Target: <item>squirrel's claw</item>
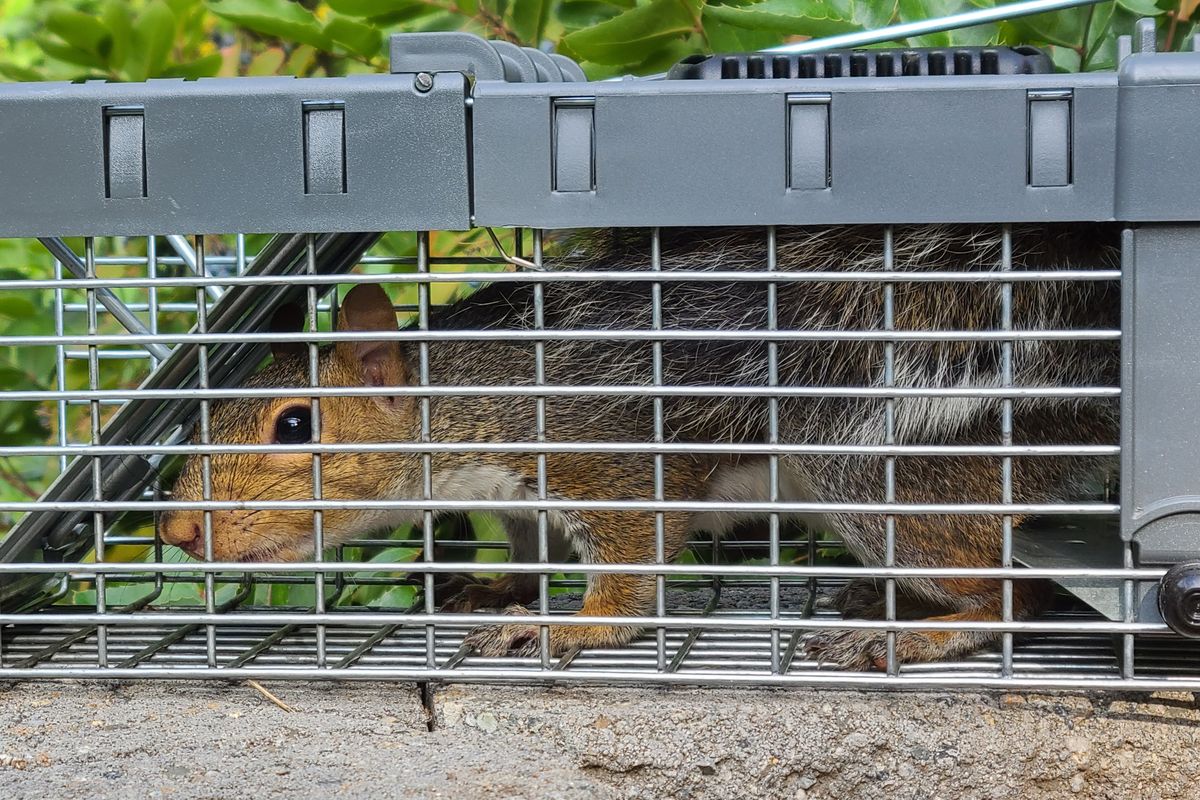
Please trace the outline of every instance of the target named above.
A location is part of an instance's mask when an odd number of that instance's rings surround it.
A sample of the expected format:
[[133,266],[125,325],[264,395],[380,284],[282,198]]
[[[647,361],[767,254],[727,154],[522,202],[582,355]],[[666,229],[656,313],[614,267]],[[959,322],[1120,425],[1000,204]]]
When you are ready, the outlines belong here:
[[[523,657],[537,657],[540,652],[539,624],[511,623],[503,625],[489,625],[476,627],[464,638],[464,643],[480,655],[488,657],[512,656]],[[549,630],[549,655],[553,658],[571,654],[568,660],[584,648],[618,647],[628,642],[636,633],[635,629],[612,626],[588,625],[550,625]],[[531,611],[520,605],[511,605],[504,610],[507,615],[531,615]]]
[[[514,624],[496,625],[483,625],[474,629],[465,637],[464,644],[469,646],[480,655],[487,657],[499,657],[509,655],[533,655],[536,651],[539,629],[537,625],[523,624]],[[530,611],[522,605],[511,605],[504,609],[505,615],[531,615]],[[525,653],[531,646],[535,649],[531,652]]]
[[860,630],[814,632],[802,638],[801,645],[807,657],[818,661],[818,670],[827,664],[837,668],[856,671],[885,670],[887,665],[887,654],[886,631]]

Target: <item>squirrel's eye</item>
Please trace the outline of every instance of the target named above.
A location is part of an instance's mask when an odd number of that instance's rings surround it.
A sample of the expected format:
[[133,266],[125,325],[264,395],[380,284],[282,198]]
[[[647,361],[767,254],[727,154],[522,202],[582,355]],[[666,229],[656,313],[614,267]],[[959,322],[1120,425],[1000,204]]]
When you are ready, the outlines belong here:
[[275,442],[281,444],[298,444],[311,442],[312,432],[311,409],[307,407],[293,407],[285,410],[277,418],[275,428]]

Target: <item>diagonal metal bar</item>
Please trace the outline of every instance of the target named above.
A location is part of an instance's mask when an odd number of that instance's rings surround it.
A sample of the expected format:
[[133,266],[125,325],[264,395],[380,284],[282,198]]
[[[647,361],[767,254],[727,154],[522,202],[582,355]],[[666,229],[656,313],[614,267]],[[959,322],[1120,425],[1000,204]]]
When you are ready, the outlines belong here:
[[873,30],[850,33],[782,45],[766,49],[761,52],[796,54],[890,42],[927,34],[940,32],[1088,5],[1093,5],[1110,0],[1024,0],[1020,2],[1010,3],[932,19],[894,25]]
[[[1112,0],[1022,0],[1015,2],[931,19],[791,43],[764,49],[758,52],[789,54],[798,54],[857,47],[896,41],[922,35],[964,28],[1089,5],[1095,5]],[[660,80],[666,77],[666,72],[639,77],[639,80]],[[606,80],[621,80],[625,78],[612,78]]]
[[[168,242],[192,273],[202,277],[194,248],[190,245],[186,237],[176,234],[165,236]],[[212,285],[208,285],[203,288],[208,297],[215,302],[222,296],[222,289]]]
[[[149,335],[150,331],[124,303],[109,289],[99,285],[95,290],[96,297],[123,326],[132,333],[139,335]],[[74,275],[78,278],[84,279],[88,277],[86,267],[78,255],[60,239],[55,237],[44,237],[38,239],[48,251]],[[171,349],[159,343],[144,343],[143,347],[158,359],[165,360],[171,355]]]

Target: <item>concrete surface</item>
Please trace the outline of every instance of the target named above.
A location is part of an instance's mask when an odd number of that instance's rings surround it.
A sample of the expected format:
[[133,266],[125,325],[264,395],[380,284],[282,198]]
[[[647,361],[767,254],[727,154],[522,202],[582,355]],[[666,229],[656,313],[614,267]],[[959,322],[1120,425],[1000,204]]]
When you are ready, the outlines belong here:
[[823,798],[1200,798],[1200,711],[1191,695],[1123,696],[873,693],[815,690],[659,690],[454,686],[423,693],[412,685],[269,683],[268,688],[296,711],[283,711],[246,684],[152,683],[122,684],[0,684],[0,796],[6,798],[287,797],[620,798],[784,797],[799,800]]

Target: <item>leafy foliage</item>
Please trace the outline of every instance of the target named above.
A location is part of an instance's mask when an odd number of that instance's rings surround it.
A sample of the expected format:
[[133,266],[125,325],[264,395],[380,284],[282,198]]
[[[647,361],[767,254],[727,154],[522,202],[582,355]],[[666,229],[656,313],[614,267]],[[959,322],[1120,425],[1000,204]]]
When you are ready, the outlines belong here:
[[[592,78],[658,70],[691,53],[756,49],[791,40],[859,31],[993,5],[996,0],[49,0],[0,0],[0,76],[11,80],[78,79],[144,80],[149,77],[195,77],[269,74],[334,75],[386,69],[386,36],[393,32],[460,29],[529,46],[553,48],[579,60]],[[1130,31],[1137,16],[1158,17],[1163,48],[1178,49],[1200,21],[1199,0],[1112,0],[1103,4],[914,38],[907,45],[1030,44],[1048,47],[1060,69],[1110,69],[1114,64],[1116,34]]]

